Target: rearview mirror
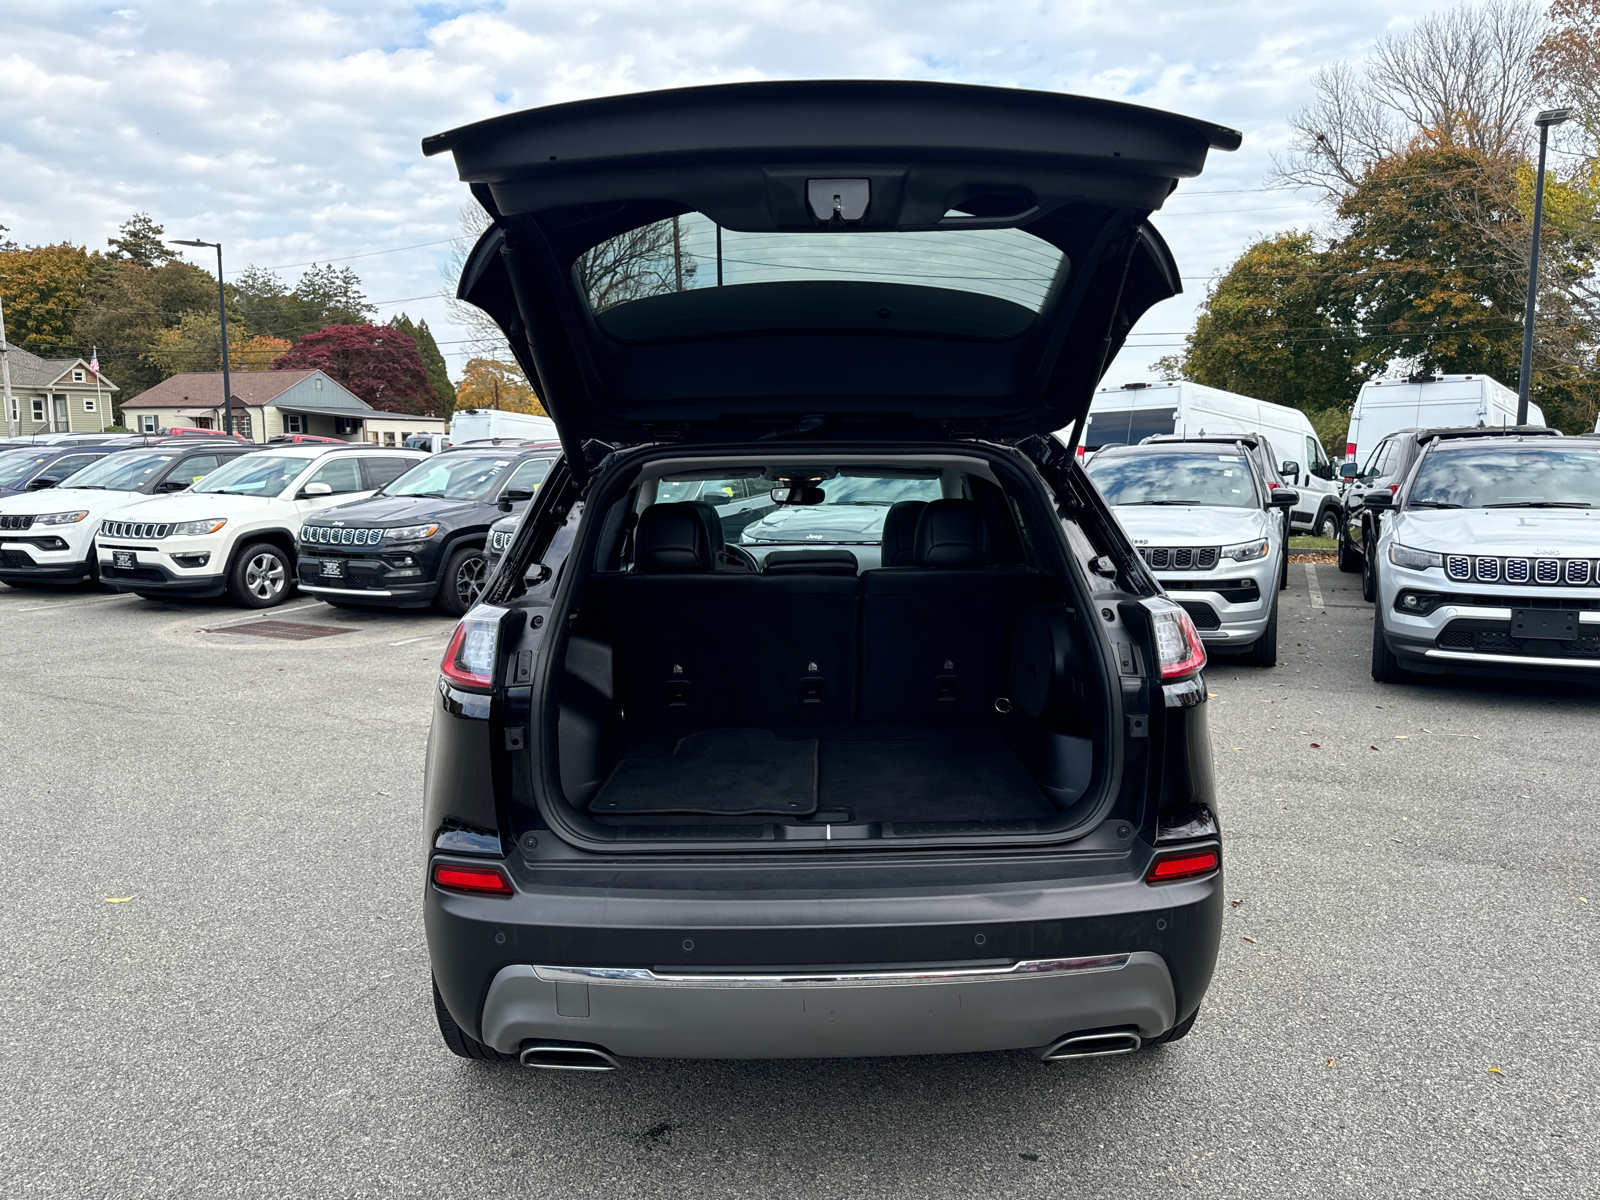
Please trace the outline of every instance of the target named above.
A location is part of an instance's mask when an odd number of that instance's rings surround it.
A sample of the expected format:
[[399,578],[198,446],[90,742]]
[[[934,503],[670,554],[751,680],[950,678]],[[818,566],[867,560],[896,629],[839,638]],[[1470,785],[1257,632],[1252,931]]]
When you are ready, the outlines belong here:
[[37,491],[56,487],[60,482],[60,478],[48,476],[40,476],[30,481],[26,486],[26,491]]
[[779,505],[817,505],[825,502],[826,494],[822,487],[798,485],[782,486],[771,489],[770,498]]
[[1294,489],[1280,486],[1269,491],[1268,502],[1270,506],[1280,508],[1291,508],[1300,502],[1300,493]]
[[330,484],[318,482],[306,484],[301,491],[301,497],[316,497],[332,495],[333,490]]
[[1358,464],[1352,461],[1341,465],[1339,469],[1339,475],[1341,479],[1348,480],[1352,480],[1358,478],[1360,474],[1360,469]]

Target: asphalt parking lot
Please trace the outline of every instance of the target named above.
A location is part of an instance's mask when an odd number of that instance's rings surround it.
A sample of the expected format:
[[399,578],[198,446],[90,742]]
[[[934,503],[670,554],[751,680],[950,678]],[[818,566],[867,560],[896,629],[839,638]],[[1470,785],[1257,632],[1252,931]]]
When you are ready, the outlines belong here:
[[[575,1075],[469,1063],[447,1054],[434,1027],[419,906],[421,772],[435,669],[451,623],[438,615],[342,611],[301,599],[266,615],[224,605],[0,589],[0,651],[8,708],[0,783],[5,1069],[0,1078],[0,1192],[7,1196],[1129,1196],[1591,1196],[1600,1173],[1595,744],[1600,692],[1470,681],[1381,688],[1367,676],[1370,617],[1351,576],[1316,567],[1317,608],[1298,564],[1282,606],[1282,666],[1267,671],[1215,662],[1208,675],[1230,899],[1219,971],[1194,1031],[1184,1042],[1132,1056],[1043,1066],[1026,1054],[842,1061],[632,1062],[614,1075]],[[304,641],[265,639],[222,628],[264,618],[349,630]]]

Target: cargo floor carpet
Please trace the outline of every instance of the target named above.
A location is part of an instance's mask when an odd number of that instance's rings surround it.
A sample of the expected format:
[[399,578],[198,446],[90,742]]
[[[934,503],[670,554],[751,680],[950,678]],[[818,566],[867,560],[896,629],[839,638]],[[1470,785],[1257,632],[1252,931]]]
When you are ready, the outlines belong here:
[[624,757],[588,807],[596,815],[667,813],[805,816],[817,810],[817,740],[779,740],[772,731],[755,729],[711,729],[681,738],[670,754],[659,757]]

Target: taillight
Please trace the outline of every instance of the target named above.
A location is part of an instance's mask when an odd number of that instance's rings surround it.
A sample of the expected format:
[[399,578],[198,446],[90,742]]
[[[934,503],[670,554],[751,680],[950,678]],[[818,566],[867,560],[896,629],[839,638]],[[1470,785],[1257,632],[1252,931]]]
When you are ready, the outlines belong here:
[[1355,443],[1351,442],[1346,445],[1345,458],[1350,461],[1354,461],[1357,451],[1357,447]]
[[1267,486],[1269,491],[1278,487],[1280,485],[1274,481],[1267,481]]
[[1145,883],[1150,884],[1167,883],[1196,878],[1216,872],[1220,864],[1220,854],[1216,848],[1197,851],[1186,851],[1167,854],[1155,859],[1147,872]]
[[1187,612],[1175,603],[1164,600],[1145,601],[1151,614],[1162,679],[1170,679],[1190,675],[1203,668],[1208,659],[1197,630]]
[[433,880],[436,885],[445,889],[478,895],[511,896],[514,892],[510,882],[500,869],[492,867],[471,867],[443,864],[437,864],[433,872]]
[[1397,494],[1400,485],[1399,483],[1395,483],[1387,486],[1392,495]]
[[440,670],[447,680],[458,685],[471,688],[490,688],[492,684],[499,625],[505,610],[485,606],[474,610],[462,619],[453,634],[444,654]]

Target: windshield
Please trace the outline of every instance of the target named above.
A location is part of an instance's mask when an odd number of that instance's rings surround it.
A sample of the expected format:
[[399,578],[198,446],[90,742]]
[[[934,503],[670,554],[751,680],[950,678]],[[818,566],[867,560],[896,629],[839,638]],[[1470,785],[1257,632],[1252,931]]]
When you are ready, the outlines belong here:
[[1259,504],[1246,460],[1239,454],[1155,450],[1151,451],[1101,454],[1090,460],[1085,470],[1110,506],[1177,505],[1250,508]]
[[1106,445],[1120,444],[1133,445],[1152,435],[1171,435],[1174,431],[1177,409],[1163,408],[1112,410],[1091,410],[1083,438],[1083,447],[1090,452]]
[[0,458],[0,487],[12,486],[30,477],[38,468],[53,456],[23,453]]
[[120,491],[137,491],[176,457],[171,454],[112,454],[87,466],[65,481],[63,485],[78,488],[95,488]]
[[945,231],[752,233],[721,229],[704,214],[693,213],[634,229],[601,243],[580,258],[579,266],[593,312],[649,296],[713,287],[797,281],[840,281],[908,284],[978,293],[1019,304],[1035,313],[1040,312],[1065,258],[1061,249],[1020,229],[966,229]]
[[1424,458],[1408,496],[1407,507],[1421,508],[1570,507],[1600,507],[1600,447],[1514,444],[1437,448]]
[[429,497],[468,500],[484,498],[495,488],[497,479],[514,460],[503,454],[492,455],[453,453],[439,456],[424,461],[385,487],[381,494],[388,496]]
[[263,496],[278,496],[315,458],[310,456],[262,455],[250,454],[241,457],[209,474],[190,489],[196,493],[212,493]]
[[[904,501],[935,501],[943,496],[937,472],[932,471],[916,478],[845,474],[820,484],[826,498],[821,504],[774,507],[760,520],[745,527],[740,540],[746,544],[777,545],[787,544],[880,545],[884,521],[891,505]],[[765,497],[776,484],[758,480]]]

